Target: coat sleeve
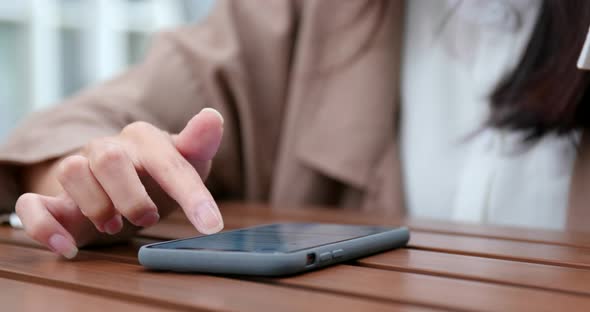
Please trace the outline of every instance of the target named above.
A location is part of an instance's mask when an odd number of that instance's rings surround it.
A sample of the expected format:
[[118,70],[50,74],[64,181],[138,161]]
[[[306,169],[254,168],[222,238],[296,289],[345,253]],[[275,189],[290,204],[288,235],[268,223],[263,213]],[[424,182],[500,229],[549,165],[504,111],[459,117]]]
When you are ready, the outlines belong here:
[[116,134],[126,125],[135,121],[145,121],[172,133],[180,131],[191,117],[205,107],[215,107],[225,116],[225,135],[209,181],[213,193],[233,197],[243,196],[244,153],[253,148],[250,137],[276,132],[280,122],[275,114],[281,111],[280,103],[284,99],[295,27],[296,5],[289,0],[268,2],[262,0],[244,1],[218,0],[213,10],[204,22],[156,35],[144,60],[115,79],[91,88],[47,110],[31,114],[14,130],[0,147],[0,210],[12,210],[19,192],[18,175],[19,168],[59,157],[80,148],[93,139]]

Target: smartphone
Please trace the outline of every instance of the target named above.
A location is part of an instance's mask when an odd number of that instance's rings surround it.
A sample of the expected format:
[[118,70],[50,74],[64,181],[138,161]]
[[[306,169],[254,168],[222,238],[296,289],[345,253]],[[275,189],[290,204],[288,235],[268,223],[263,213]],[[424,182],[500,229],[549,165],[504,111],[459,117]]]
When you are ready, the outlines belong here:
[[373,254],[406,245],[409,239],[409,230],[403,226],[395,228],[378,226],[308,223],[279,223],[229,231],[216,234],[156,243],[142,246],[139,251],[139,263],[150,269],[189,272],[269,276],[289,275],[315,269]]

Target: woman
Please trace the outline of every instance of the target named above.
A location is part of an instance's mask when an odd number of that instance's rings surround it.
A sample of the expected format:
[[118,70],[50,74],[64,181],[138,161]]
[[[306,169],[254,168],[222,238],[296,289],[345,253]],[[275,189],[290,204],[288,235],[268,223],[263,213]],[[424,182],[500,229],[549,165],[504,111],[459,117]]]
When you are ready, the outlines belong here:
[[213,233],[223,228],[222,217],[213,198],[269,201],[276,206],[323,205],[393,216],[405,214],[462,220],[560,228],[587,224],[583,204],[590,175],[589,144],[582,140],[578,155],[574,143],[588,123],[585,108],[589,77],[574,67],[590,20],[589,2],[549,0],[461,1],[412,0],[405,3],[386,0],[309,0],[305,1],[220,1],[206,23],[159,35],[145,61],[114,80],[87,91],[46,112],[33,115],[16,130],[0,152],[8,199],[21,195],[15,207],[30,236],[68,258],[74,257],[78,247],[110,237],[122,238],[138,228],[153,225],[177,203],[200,232]]

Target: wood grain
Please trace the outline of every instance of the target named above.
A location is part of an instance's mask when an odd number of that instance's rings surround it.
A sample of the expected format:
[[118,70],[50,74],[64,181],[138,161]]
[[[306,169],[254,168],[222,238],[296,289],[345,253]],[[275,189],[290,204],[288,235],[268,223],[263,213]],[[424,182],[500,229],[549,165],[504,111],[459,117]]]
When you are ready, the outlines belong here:
[[308,288],[323,289],[330,289],[354,296],[364,295],[368,298],[383,299],[426,305],[434,307],[454,310],[475,311],[586,311],[590,308],[590,297],[517,287],[417,274],[351,266],[337,266],[331,268],[280,280],[281,283],[286,283]]
[[[439,276],[443,276],[494,283],[558,291],[569,293],[585,295],[590,294],[590,289],[586,286],[590,284],[590,271],[563,267],[468,256],[411,249],[399,249],[358,260],[356,264],[369,267]],[[128,244],[110,247],[105,247],[81,250],[80,252],[86,256],[93,257],[98,254],[100,259],[109,259],[117,261],[124,257],[124,262],[131,263],[137,263],[137,251],[141,245],[154,242],[155,241],[137,238]],[[17,238],[19,244],[32,243],[26,236],[13,234],[9,237]],[[4,234],[14,230],[7,228],[0,228],[0,242]],[[175,229],[167,232],[174,233]]]
[[81,311],[90,312],[119,311],[133,312],[138,311],[154,312],[159,311],[175,311],[161,307],[155,307],[144,304],[123,301],[66,289],[52,287],[3,278],[0,278],[0,303],[2,311],[36,312],[52,310],[66,312],[77,312]]
[[477,257],[420,250],[408,249],[399,249],[364,258],[357,261],[357,265],[381,269],[418,273],[494,283],[564,292],[582,295],[590,296],[590,271],[578,269],[556,266]]
[[77,261],[64,261],[31,240],[22,232],[0,226],[0,288],[3,280],[15,283],[14,304],[28,288],[38,290],[40,298],[55,291],[67,296],[89,296],[90,300],[106,300],[105,306],[129,303],[130,312],[137,306],[183,310],[203,309],[210,310],[298,310],[336,309],[348,311],[365,310],[401,310],[416,311],[429,310],[496,311],[519,310],[552,311],[557,310],[590,311],[590,235],[578,232],[562,232],[464,224],[429,220],[381,218],[352,211],[335,211],[330,208],[317,207],[294,209],[279,209],[257,204],[223,203],[221,207],[227,229],[279,222],[326,222],[392,225],[409,224],[412,230],[409,249],[399,249],[311,273],[278,279],[179,274],[147,271],[137,264],[137,250],[143,244],[161,240],[199,235],[180,211],[151,228],[142,230],[139,237],[127,244],[83,249]]
[[420,249],[448,253],[469,255],[517,261],[537,263],[588,269],[590,268],[590,250],[582,248],[516,241],[502,240],[497,239],[465,236],[419,232],[412,232],[410,241],[408,246]]
[[567,230],[560,231],[556,230],[506,226],[442,221],[423,219],[407,219],[403,223],[407,224],[413,231],[459,235],[501,239],[515,241],[529,242],[586,248],[590,248],[590,232],[586,232]]
[[357,311],[389,311],[393,309],[408,311],[424,311],[422,308],[399,304],[395,302],[372,301],[362,298],[347,297],[339,294],[325,293],[290,287],[278,287],[261,283],[207,275],[165,273],[147,271],[137,265],[109,261],[83,256],[75,261],[63,261],[48,251],[4,244],[0,244],[0,277],[35,283],[128,301],[148,304],[167,308],[190,309],[257,311],[272,309],[278,311],[296,311],[313,310],[319,307],[329,307],[340,310]]
[[[484,305],[492,310],[500,311],[505,308],[516,310],[529,309],[550,310],[556,307],[542,299],[558,294],[547,291],[528,293],[525,287],[551,290],[580,295],[563,297],[573,300],[572,309],[581,305],[586,309],[590,303],[587,299],[579,299],[587,295],[590,278],[590,271],[530,263],[525,261],[544,261],[559,265],[572,265],[571,260],[584,261],[587,256],[584,249],[553,245],[497,239],[486,239],[477,237],[413,232],[410,244],[417,247],[437,249],[444,245],[445,252],[452,248],[457,253],[470,253],[475,250],[488,257],[511,257],[522,262],[517,262],[428,251],[400,249],[358,261],[364,265],[374,265],[378,268],[385,268],[407,272],[452,277],[458,286],[449,281],[433,280],[422,280],[435,276],[417,276],[422,281],[416,285],[412,283],[414,279],[408,278],[413,287],[420,288],[420,285],[428,285],[421,289],[416,289],[401,299],[393,294],[399,294],[397,289],[380,297],[407,302],[418,302],[443,308],[460,309],[482,309],[478,293],[484,293],[489,298],[497,296],[497,301],[508,306],[490,305],[495,299]],[[320,289],[329,288],[350,294],[361,295],[375,295],[377,290],[369,287],[370,291],[358,293],[367,287],[357,287],[359,279],[363,279],[363,273],[353,279],[351,273],[342,273],[343,267],[338,267],[339,273],[332,275],[332,269],[304,275],[295,279],[286,281],[290,283],[294,280],[302,286]],[[177,235],[188,236],[194,234],[191,226],[177,219],[174,224],[168,223],[150,230],[152,237],[177,238]],[[393,277],[379,269],[371,279],[377,283],[383,278]],[[462,301],[448,294],[448,288],[466,298],[478,298],[474,301]],[[417,293],[440,294],[440,297],[427,299],[411,296]],[[335,281],[340,274],[356,282],[352,285],[342,280]],[[395,281],[389,287],[400,284],[400,272],[394,272]],[[554,250],[553,258],[546,259],[541,256],[548,250]],[[505,299],[506,293],[518,294],[513,301]],[[465,286],[468,280],[490,282],[494,284],[475,283]],[[533,301],[521,301],[518,296],[537,299]],[[503,288],[501,284],[519,286],[515,287]],[[563,303],[563,298],[552,298]],[[431,289],[432,285],[438,285],[438,289]],[[327,279],[331,281],[327,284],[323,283]],[[472,296],[470,290],[476,291]],[[313,274],[324,274],[317,277]],[[536,253],[539,257],[533,258]]]
[[[232,310],[239,306],[241,310],[254,310],[267,303],[280,310],[292,310],[311,309],[316,305],[327,305],[338,309],[377,308],[368,303],[389,304],[396,308],[414,308],[409,306],[402,306],[397,303],[413,304],[419,307],[470,310],[501,311],[528,308],[540,311],[549,311],[555,307],[551,302],[556,302],[572,311],[579,311],[578,307],[587,307],[590,303],[590,298],[551,292],[416,274],[350,266],[337,266],[328,269],[284,279],[266,279],[266,283],[284,287],[275,287],[258,283],[213,276],[147,272],[137,266],[85,257],[74,262],[62,261],[48,252],[18,246],[0,245],[0,275],[56,286],[61,288],[82,290],[91,294],[107,296],[135,302],[145,302],[171,308],[210,308],[218,310]],[[299,288],[284,288],[288,284]],[[523,301],[518,298],[528,298],[532,301]],[[207,285],[204,289],[195,285]],[[290,307],[282,306],[287,301]],[[219,305],[208,305],[212,301]],[[334,294],[326,294],[327,290]]]
[[[132,239],[128,242],[120,243],[107,246],[101,246],[87,247],[80,250],[80,253],[100,259],[108,259],[137,264],[137,252],[142,245],[156,242],[157,241],[138,237]],[[7,226],[0,226],[0,243],[15,245],[39,249],[47,249],[47,248],[28,237],[24,231],[19,229],[13,229]]]

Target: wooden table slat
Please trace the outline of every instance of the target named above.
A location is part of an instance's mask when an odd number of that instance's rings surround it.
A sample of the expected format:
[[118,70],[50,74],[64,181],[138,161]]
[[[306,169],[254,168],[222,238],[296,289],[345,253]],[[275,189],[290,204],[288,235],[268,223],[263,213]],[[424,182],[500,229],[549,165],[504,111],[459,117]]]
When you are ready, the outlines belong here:
[[[269,284],[298,286],[302,289],[279,288],[259,283],[204,275],[146,272],[136,265],[91,259],[87,256],[73,262],[55,260],[55,256],[46,251],[36,250],[34,259],[30,258],[31,250],[23,247],[0,245],[0,254],[10,254],[10,257],[0,256],[0,274],[19,274],[27,278],[40,278],[45,283],[58,282],[74,288],[85,288],[91,292],[105,295],[122,294],[126,298],[162,304],[168,303],[177,308],[206,307],[217,309],[233,309],[238,306],[250,310],[256,308],[245,304],[261,303],[271,298],[269,303],[281,310],[296,310],[313,308],[302,298],[313,301],[313,305],[330,305],[336,310],[340,304],[344,308],[377,308],[370,305],[377,302],[385,307],[385,302],[396,308],[413,309],[418,307],[395,305],[401,303],[412,304],[426,308],[499,311],[504,310],[521,310],[526,307],[541,311],[550,311],[555,308],[552,302],[559,302],[561,307],[567,308],[571,311],[582,311],[578,308],[590,306],[590,297],[563,294],[531,289],[458,280],[440,277],[351,266],[339,266],[289,278],[265,280]],[[224,291],[233,294],[231,302],[222,301]],[[347,296],[326,295],[326,290]],[[532,302],[523,302],[519,298],[530,298]],[[220,305],[206,306],[210,300]],[[485,303],[477,294],[485,294]],[[285,302],[290,302],[289,307],[280,306]],[[196,292],[186,293],[192,286]],[[314,289],[322,292],[310,292],[305,289]],[[347,301],[343,298],[357,298]],[[345,283],[353,279],[355,283]],[[207,285],[204,289],[197,285]],[[184,305],[177,307],[172,303]]]
[[505,240],[558,245],[583,248],[590,248],[590,232],[584,232],[568,230],[560,231],[556,230],[529,228],[481,224],[477,224],[457,222],[448,222],[436,220],[414,219],[409,219],[402,222],[410,227],[412,231],[419,232],[424,232],[437,233],[500,239]]
[[410,249],[400,249],[364,258],[357,261],[359,265],[375,268],[418,273],[464,279],[542,289],[586,295],[590,295],[590,270],[586,270],[564,267],[487,258]]
[[78,296],[106,302],[103,306],[128,304],[132,312],[135,306],[143,306],[176,310],[319,310],[400,310],[417,311],[436,310],[491,311],[524,310],[547,311],[559,310],[590,311],[590,235],[581,233],[535,230],[493,226],[483,226],[430,220],[382,218],[350,211],[334,213],[331,209],[270,209],[267,205],[221,204],[227,229],[237,228],[277,222],[325,222],[392,225],[407,224],[412,230],[409,247],[383,253],[322,270],[284,278],[228,277],[192,274],[181,274],[147,271],[137,264],[137,250],[143,244],[165,239],[171,239],[199,235],[179,211],[156,226],[144,230],[128,244],[98,248],[82,249],[76,261],[64,261],[30,239],[21,231],[0,226],[0,287],[15,284],[13,296],[20,300],[23,296],[19,289],[29,289],[39,293],[35,299],[56,292],[62,293],[75,307]]
[[331,268],[280,280],[282,284],[286,283],[305,287],[325,290],[329,289],[357,296],[364,295],[380,299],[385,299],[425,305],[452,310],[479,311],[588,311],[590,307],[590,297],[519,287],[433,276],[402,272],[390,271],[353,266],[337,266]]
[[[80,253],[100,259],[107,259],[121,262],[125,262],[134,264],[138,264],[137,255],[139,248],[143,245],[156,242],[156,240],[147,239],[145,238],[137,237],[127,242],[106,246],[88,247],[80,249]],[[13,229],[7,226],[0,226],[0,243],[22,246],[46,250],[47,248],[28,237],[24,231],[19,229]]]
[[264,310],[271,307],[278,311],[291,311],[314,310],[320,307],[330,307],[336,310],[340,309],[378,311],[389,311],[393,309],[405,311],[424,311],[426,308],[399,304],[395,302],[371,301],[366,299],[289,287],[276,287],[268,284],[207,275],[167,273],[146,271],[138,265],[94,259],[83,255],[76,261],[63,261],[48,251],[4,244],[0,244],[0,276],[15,279],[20,279],[61,288],[76,289],[90,293],[150,304],[154,304],[179,309],[246,310]]
[[[399,249],[361,259],[356,262],[360,265],[369,267],[431,275],[452,277],[456,278],[543,289],[586,295],[590,295],[590,270],[582,270],[573,268],[478,257],[411,249]],[[80,250],[82,254],[91,257],[99,256],[98,259],[108,259],[130,263],[137,263],[137,251],[141,245],[154,242],[154,240],[135,238],[129,244],[107,247]],[[18,245],[41,247],[26,236],[15,233],[10,235]],[[22,232],[6,228],[0,228],[0,243],[3,237],[9,232]]]
[[590,269],[590,250],[585,248],[580,248],[525,242],[501,240],[497,239],[441,234],[418,232],[413,232],[408,246],[421,249],[447,253],[470,255],[510,260],[545,264],[578,268]]
[[81,311],[90,312],[118,311],[137,312],[175,311],[161,307],[154,307],[149,305],[118,300],[71,290],[58,288],[15,280],[3,278],[0,278],[0,306],[2,311],[45,311],[52,310],[66,312],[77,312]]

